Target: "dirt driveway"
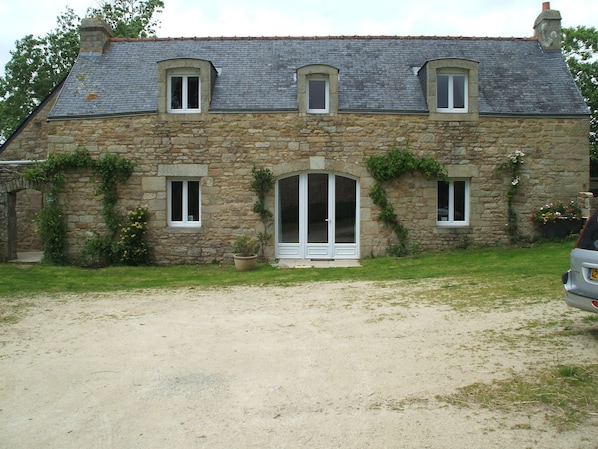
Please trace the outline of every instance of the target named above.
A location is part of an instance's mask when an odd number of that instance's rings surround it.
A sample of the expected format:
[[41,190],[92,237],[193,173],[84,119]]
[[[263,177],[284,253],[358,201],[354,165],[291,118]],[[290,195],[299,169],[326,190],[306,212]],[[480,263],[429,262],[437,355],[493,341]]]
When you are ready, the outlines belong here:
[[[560,364],[595,363],[598,357],[597,325],[583,320],[585,314],[568,308],[557,298],[545,304],[490,310],[456,311],[430,298],[422,302],[420,294],[436,287],[429,282],[400,282],[384,283],[318,283],[287,287],[240,287],[213,290],[181,289],[32,299],[22,321],[0,325],[0,447],[7,449],[156,448],[435,448],[543,448],[598,449],[597,423],[560,433],[542,415],[516,403],[509,413],[475,407],[457,407],[437,398],[468,384],[508,378],[516,371]],[[559,325],[543,326],[537,323],[560,322],[567,315],[579,332],[563,333]],[[528,338],[536,332],[547,338]]]

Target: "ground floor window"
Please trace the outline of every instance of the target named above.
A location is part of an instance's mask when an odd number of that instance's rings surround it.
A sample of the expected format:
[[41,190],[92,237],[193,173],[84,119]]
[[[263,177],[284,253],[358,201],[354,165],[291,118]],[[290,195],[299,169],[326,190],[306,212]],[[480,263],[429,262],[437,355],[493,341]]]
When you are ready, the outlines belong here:
[[168,180],[168,221],[170,226],[174,226],[197,227],[201,226],[201,202],[200,179],[194,179],[172,178]]
[[437,225],[467,225],[469,222],[469,180],[465,179],[454,179],[445,181],[438,181],[437,192]]

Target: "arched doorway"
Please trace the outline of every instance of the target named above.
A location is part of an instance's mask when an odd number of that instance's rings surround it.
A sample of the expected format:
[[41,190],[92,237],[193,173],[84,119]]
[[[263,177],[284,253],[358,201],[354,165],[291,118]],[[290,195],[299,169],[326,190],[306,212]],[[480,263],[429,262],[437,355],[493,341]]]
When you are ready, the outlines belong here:
[[311,259],[359,259],[359,184],[357,179],[340,174],[321,172],[306,172],[282,177],[276,182],[276,258]]
[[33,219],[42,204],[42,194],[33,183],[26,181],[20,176],[19,169],[11,167],[4,168],[0,173],[0,262],[4,262],[17,259],[19,254],[35,254],[36,261],[40,256],[42,249],[42,244],[37,233]]

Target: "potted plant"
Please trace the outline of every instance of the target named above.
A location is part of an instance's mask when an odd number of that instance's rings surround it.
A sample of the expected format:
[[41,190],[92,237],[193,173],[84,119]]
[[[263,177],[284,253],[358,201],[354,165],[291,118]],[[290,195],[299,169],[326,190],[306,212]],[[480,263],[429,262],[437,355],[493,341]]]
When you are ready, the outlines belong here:
[[541,207],[530,216],[531,223],[540,227],[544,237],[548,239],[563,238],[570,234],[579,233],[581,229],[582,221],[582,212],[580,207],[574,200],[567,203],[561,201],[557,201],[545,205]]
[[247,235],[243,235],[236,238],[233,243],[233,249],[235,265],[238,271],[248,271],[256,268],[258,253],[260,246],[259,242]]

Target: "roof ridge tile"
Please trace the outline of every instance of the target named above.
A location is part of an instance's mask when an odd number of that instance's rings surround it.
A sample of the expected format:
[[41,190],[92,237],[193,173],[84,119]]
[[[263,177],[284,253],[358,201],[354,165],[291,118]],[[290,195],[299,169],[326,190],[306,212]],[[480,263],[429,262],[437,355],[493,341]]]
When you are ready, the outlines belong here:
[[459,36],[406,36],[384,35],[332,35],[328,36],[216,36],[194,37],[159,37],[137,38],[120,38],[116,37],[110,38],[110,42],[147,42],[170,41],[250,41],[265,40],[270,41],[281,40],[386,40],[447,40],[492,41],[537,41],[537,37],[481,37]]

